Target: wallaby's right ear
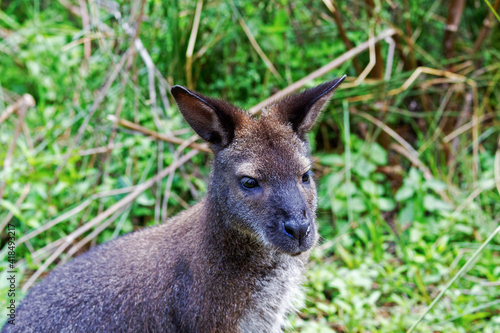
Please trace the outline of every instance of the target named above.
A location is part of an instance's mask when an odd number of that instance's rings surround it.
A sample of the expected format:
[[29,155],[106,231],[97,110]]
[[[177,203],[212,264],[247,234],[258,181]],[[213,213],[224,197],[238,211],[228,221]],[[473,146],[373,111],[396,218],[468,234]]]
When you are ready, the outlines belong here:
[[201,138],[219,148],[225,147],[231,143],[234,137],[235,129],[237,125],[241,120],[244,114],[231,104],[215,99],[209,98],[189,90],[184,87],[176,85],[172,87],[171,92],[181,112],[188,123]]

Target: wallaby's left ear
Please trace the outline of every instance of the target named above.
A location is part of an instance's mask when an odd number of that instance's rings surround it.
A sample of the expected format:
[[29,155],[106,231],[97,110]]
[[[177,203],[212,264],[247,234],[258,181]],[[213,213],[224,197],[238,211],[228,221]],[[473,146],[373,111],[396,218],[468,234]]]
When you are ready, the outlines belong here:
[[346,75],[322,84],[298,94],[290,96],[278,103],[277,110],[281,119],[292,124],[294,130],[300,137],[304,139],[306,134],[313,126],[317,120],[320,113],[326,105],[329,100],[332,96],[334,91],[345,79]]

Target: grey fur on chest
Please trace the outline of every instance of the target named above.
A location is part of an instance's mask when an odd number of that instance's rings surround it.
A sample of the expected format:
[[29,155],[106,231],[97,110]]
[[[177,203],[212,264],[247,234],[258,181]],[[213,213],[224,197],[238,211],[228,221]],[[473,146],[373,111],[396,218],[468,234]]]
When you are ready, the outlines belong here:
[[301,284],[303,280],[304,263],[300,260],[295,258],[288,258],[288,260],[282,262],[275,271],[272,278],[266,279],[258,282],[256,290],[252,297],[249,307],[242,318],[240,320],[239,325],[241,333],[272,333],[283,332],[288,323],[287,320],[287,315],[296,311],[301,304],[303,299]]

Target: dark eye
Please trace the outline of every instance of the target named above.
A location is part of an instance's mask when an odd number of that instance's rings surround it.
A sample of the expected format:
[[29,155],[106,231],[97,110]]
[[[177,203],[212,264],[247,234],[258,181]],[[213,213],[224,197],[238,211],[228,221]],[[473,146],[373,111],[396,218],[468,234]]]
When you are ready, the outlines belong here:
[[310,173],[309,171],[307,172],[306,173],[302,175],[302,182],[305,183],[309,183],[310,181]]
[[254,179],[249,177],[243,177],[241,180],[241,182],[242,186],[246,189],[250,189],[254,188],[258,186],[258,184],[257,180]]

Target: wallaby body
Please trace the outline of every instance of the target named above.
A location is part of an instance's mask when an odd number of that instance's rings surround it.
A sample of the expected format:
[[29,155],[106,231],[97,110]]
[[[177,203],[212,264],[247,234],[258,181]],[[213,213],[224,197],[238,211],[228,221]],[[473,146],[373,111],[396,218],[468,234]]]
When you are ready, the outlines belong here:
[[186,120],[201,137],[210,143],[215,155],[207,195],[197,204],[161,225],[132,233],[97,247],[56,269],[32,289],[17,311],[15,325],[6,324],[2,332],[283,332],[286,314],[293,310],[293,300],[298,295],[303,270],[310,250],[317,240],[317,229],[314,221],[317,197],[314,182],[309,176],[311,164],[305,135],[314,123],[320,111],[342,79],[338,79],[289,98],[269,108],[260,119],[256,119],[224,102],[208,98],[178,86],[173,88],[172,92]]

